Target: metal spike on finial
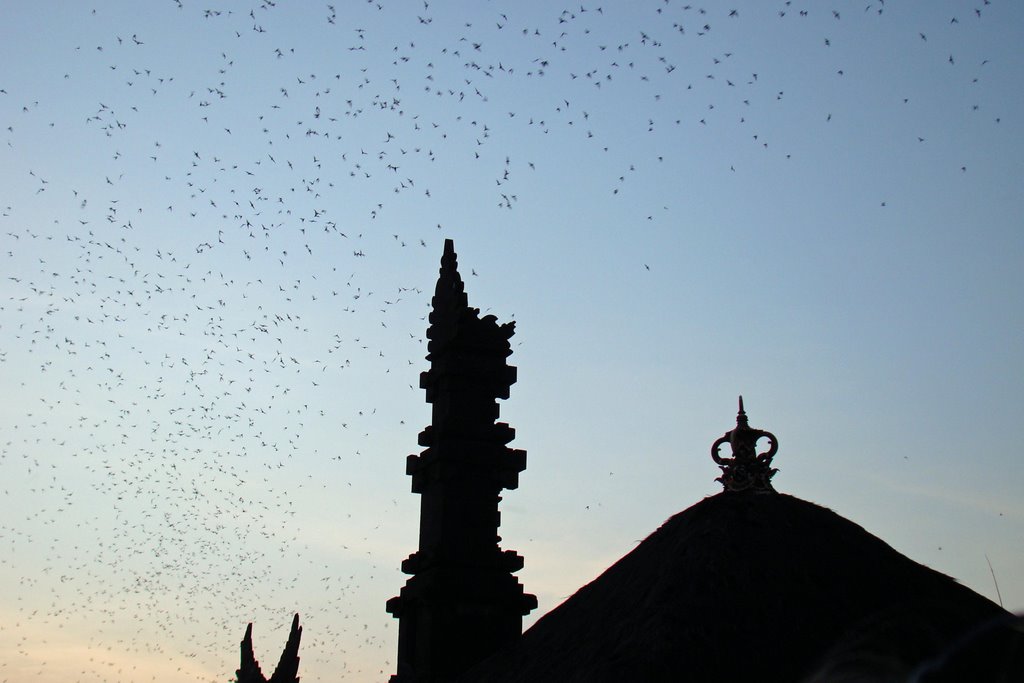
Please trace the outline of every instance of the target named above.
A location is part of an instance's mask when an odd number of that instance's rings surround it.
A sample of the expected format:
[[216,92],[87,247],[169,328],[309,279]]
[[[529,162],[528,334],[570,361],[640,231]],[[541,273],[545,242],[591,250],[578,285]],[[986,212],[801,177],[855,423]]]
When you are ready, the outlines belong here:
[[[770,480],[778,470],[770,465],[778,449],[778,439],[770,432],[749,427],[742,396],[740,396],[736,427],[715,441],[711,449],[712,458],[722,471],[722,476],[717,478],[727,492],[751,491],[758,493],[775,493]],[[769,449],[761,453],[756,453],[756,442],[762,438],[767,438],[770,443]],[[719,449],[724,443],[729,443],[732,450],[732,458],[719,456]]]

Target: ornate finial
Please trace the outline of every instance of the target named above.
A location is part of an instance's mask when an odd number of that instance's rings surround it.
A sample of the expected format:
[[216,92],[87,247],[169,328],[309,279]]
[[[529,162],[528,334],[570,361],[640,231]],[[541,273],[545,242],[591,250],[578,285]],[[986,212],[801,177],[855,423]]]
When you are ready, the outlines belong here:
[[[740,396],[736,427],[715,441],[711,449],[712,458],[722,471],[722,476],[715,480],[721,482],[726,491],[751,491],[761,493],[775,493],[770,480],[778,470],[771,467],[772,460],[778,449],[777,438],[769,432],[749,427],[747,416],[744,409],[742,396]],[[756,442],[762,438],[767,438],[770,442],[770,448],[761,454],[756,452]],[[727,458],[719,456],[719,449],[724,443],[729,443],[732,450],[732,458]]]

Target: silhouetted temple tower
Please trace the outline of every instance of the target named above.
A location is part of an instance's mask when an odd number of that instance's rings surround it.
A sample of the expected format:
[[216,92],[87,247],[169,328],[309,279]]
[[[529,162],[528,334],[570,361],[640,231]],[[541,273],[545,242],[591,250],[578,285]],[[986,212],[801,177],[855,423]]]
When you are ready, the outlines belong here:
[[387,611],[400,620],[397,671],[391,683],[445,683],[522,634],[522,618],[538,605],[535,596],[526,594],[513,573],[523,567],[523,558],[515,552],[500,550],[498,505],[502,488],[514,489],[526,464],[526,452],[505,446],[514,438],[514,430],[505,423],[495,423],[499,413],[497,398],[508,398],[510,385],[516,381],[516,368],[507,364],[515,323],[498,324],[494,316],[479,317],[479,310],[468,306],[452,240],[446,240],[427,333],[430,370],[422,373],[419,382],[432,406],[432,423],[418,435],[422,454],[407,456],[407,472],[412,478],[412,492],[421,494],[419,549],[402,562],[402,571],[411,575],[398,596],[388,601]]

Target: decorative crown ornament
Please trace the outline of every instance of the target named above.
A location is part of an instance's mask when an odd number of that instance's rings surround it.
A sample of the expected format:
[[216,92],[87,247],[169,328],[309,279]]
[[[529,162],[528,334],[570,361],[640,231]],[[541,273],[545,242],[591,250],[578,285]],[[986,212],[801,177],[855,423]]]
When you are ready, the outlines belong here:
[[[772,433],[750,427],[744,408],[742,396],[740,396],[736,427],[715,441],[711,449],[712,458],[722,471],[722,476],[715,479],[723,484],[724,490],[733,492],[750,491],[757,493],[776,493],[770,480],[778,470],[771,467],[771,462],[778,449],[778,440]],[[762,438],[767,438],[771,444],[766,452],[756,453],[756,442]],[[720,447],[728,442],[732,450],[732,458],[719,456]]]

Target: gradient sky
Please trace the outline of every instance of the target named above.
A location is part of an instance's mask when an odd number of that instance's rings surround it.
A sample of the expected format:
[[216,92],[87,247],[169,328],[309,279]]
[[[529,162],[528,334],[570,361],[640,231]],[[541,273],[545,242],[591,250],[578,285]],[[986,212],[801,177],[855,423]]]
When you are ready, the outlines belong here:
[[397,629],[383,605],[405,583],[398,564],[416,548],[419,505],[403,466],[431,412],[418,385],[428,308],[444,238],[454,238],[471,305],[518,324],[512,347],[520,379],[502,410],[529,465],[502,503],[503,545],[526,556],[520,579],[541,601],[529,624],[628,551],[666,518],[719,490],[709,444],[734,425],[737,395],[743,394],[751,423],[779,436],[777,489],[831,507],[910,556],[1014,610],[1024,610],[1024,470],[1019,445],[1005,436],[1024,411],[1024,230],[1024,4],[1007,0],[680,3],[673,0],[590,3],[402,1],[304,2],[8,2],[0,30],[0,582],[0,681],[227,681],[233,674],[245,625],[252,620],[257,656],[270,673],[295,610],[305,624],[301,671],[304,682],[384,680],[394,669]]

